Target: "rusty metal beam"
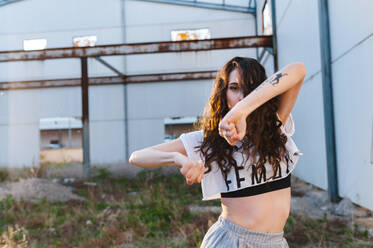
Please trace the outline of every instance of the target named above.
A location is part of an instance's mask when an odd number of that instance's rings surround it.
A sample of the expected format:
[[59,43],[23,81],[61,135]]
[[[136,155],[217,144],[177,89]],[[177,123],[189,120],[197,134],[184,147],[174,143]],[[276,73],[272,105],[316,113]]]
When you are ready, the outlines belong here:
[[[71,78],[69,79],[61,79],[43,80],[21,81],[4,82],[0,82],[0,91],[9,90],[37,89],[44,88],[72,87],[81,86],[81,78]],[[116,77],[97,77],[89,79],[89,85],[104,85],[121,84],[125,83],[123,79],[115,76]]]
[[[89,86],[106,85],[114,85],[118,84],[139,83],[162,82],[172,81],[189,80],[197,80],[212,79],[216,77],[217,71],[202,71],[200,72],[192,72],[174,73],[152,74],[130,75],[122,77],[115,76],[101,77],[97,77],[89,78]],[[50,88],[67,87],[76,87],[81,86],[81,78],[72,78],[68,79],[59,79],[43,80],[21,81],[4,82],[0,82],[0,91],[16,90],[33,89]]]
[[195,7],[211,9],[229,11],[239,12],[244,13],[255,14],[256,12],[256,8],[250,7],[251,5],[251,0],[248,7],[233,5],[229,5],[225,4],[225,0],[223,0],[222,4],[215,3],[201,2],[196,1],[178,0],[140,0],[143,1],[152,2],[156,3],[171,4],[184,6]]
[[171,81],[190,80],[196,80],[211,79],[216,77],[217,71],[202,71],[200,72],[191,72],[175,73],[171,73],[144,75],[131,75],[126,77],[125,82],[128,83],[134,83],[155,82]]
[[108,68],[120,76],[123,77],[124,75],[118,70],[113,66],[111,65],[106,61],[100,57],[95,57],[95,59]]
[[200,51],[219,49],[251,48],[260,47],[272,47],[272,36],[248,36],[244,37],[239,37],[215,39],[201,40],[178,41],[160,42],[136,43],[120,44],[91,47],[67,48],[57,48],[33,51],[25,51],[21,50],[15,51],[6,51],[0,52],[0,62],[27,61],[52,59],[73,58],[90,57],[123,55],[144,54],[158,53],[177,52]]
[[83,133],[82,137],[83,151],[83,163],[84,173],[86,178],[90,178],[90,154],[89,123],[89,95],[88,86],[89,82],[88,73],[88,65],[87,58],[82,56],[81,61],[81,76],[82,74],[81,81],[81,87],[82,109],[82,115]]

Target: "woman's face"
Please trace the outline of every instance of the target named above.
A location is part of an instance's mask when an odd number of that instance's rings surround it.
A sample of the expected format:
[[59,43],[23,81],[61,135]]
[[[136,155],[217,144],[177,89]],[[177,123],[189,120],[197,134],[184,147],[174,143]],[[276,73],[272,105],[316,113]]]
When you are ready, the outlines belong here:
[[226,94],[228,106],[230,110],[237,102],[238,102],[244,98],[244,95],[243,90],[239,83],[240,82],[239,78],[239,74],[236,68],[230,73],[229,78]]

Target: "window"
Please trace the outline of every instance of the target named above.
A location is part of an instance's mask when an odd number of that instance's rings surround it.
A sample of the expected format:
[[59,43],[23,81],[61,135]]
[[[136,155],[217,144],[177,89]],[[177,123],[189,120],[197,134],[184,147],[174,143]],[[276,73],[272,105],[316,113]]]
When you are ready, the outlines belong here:
[[209,29],[196,29],[194,30],[183,30],[171,31],[171,40],[174,41],[193,40],[198,40],[209,39],[211,38],[211,34]]
[[73,46],[76,47],[92,47],[96,45],[97,40],[97,36],[84,36],[82,37],[77,37],[73,38]]
[[263,6],[262,13],[262,33],[265,35],[272,35],[272,19],[271,6],[267,0],[266,0]]
[[23,42],[23,46],[25,51],[37,50],[41,50],[46,49],[47,44],[47,40],[45,39],[33,39],[31,40],[24,40]]
[[170,117],[172,118],[168,118],[164,119],[165,130],[165,134],[164,141],[165,142],[171,141],[179,137],[182,133],[189,132],[195,130],[194,125],[197,121],[197,117]]

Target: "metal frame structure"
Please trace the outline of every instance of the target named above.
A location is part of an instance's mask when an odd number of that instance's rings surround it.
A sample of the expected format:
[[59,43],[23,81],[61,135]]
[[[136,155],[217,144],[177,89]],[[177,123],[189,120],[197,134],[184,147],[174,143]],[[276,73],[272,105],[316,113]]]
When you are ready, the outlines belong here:
[[194,1],[178,0],[140,0],[143,1],[152,2],[157,3],[172,4],[184,6],[195,7],[212,9],[239,12],[252,14],[256,15],[256,1],[254,0],[255,4],[252,8],[251,6],[252,0],[250,0],[247,7],[236,5],[231,5],[225,4],[225,0],[222,0],[221,4],[205,2],[201,1],[193,0]]
[[[77,58],[81,60],[81,78],[57,79],[25,81],[0,82],[0,91],[48,88],[57,87],[75,87],[80,86],[82,89],[82,113],[83,135],[82,139],[83,145],[83,165],[86,178],[90,177],[89,131],[89,111],[88,86],[123,84],[125,88],[128,83],[160,82],[184,80],[196,80],[211,79],[216,76],[217,71],[198,71],[192,72],[133,75],[125,75],[100,57],[107,56],[161,53],[187,52],[191,52],[221,49],[252,48],[256,48],[257,59],[261,61],[265,52],[272,54],[274,62],[274,70],[278,71],[276,29],[275,2],[271,0],[272,6],[272,11],[273,35],[267,36],[258,36],[257,23],[257,5],[256,1],[248,0],[248,7],[225,4],[225,0],[220,4],[197,1],[175,0],[138,0],[141,1],[204,8],[253,14],[255,18],[255,36],[251,36],[217,39],[162,42],[132,43],[107,45],[92,47],[75,47],[48,49],[35,51],[6,51],[0,52],[0,63],[19,61],[30,61],[71,58]],[[94,58],[119,76],[116,76],[88,78],[88,58]],[[21,0],[0,0],[0,5],[16,2]],[[258,50],[260,47],[264,48],[259,57]]]
[[[159,42],[120,44],[91,47],[65,48],[48,49],[36,51],[10,51],[0,52],[0,62],[28,61],[32,61],[53,59],[78,58],[81,60],[81,78],[69,79],[49,80],[10,82],[6,82],[0,83],[0,90],[34,89],[39,88],[81,86],[82,90],[82,94],[83,152],[83,164],[85,175],[88,179],[90,175],[89,132],[89,112],[88,85],[123,84],[141,82],[147,82],[177,80],[196,80],[212,78],[216,75],[214,71],[174,73],[155,74],[147,75],[125,75],[102,59],[101,56],[108,56],[138,54],[168,53],[179,52],[191,52],[221,49],[228,49],[266,47],[272,47],[272,36],[247,36],[245,37],[240,37],[191,41]],[[88,62],[87,58],[94,58],[116,73],[118,77],[102,77],[89,79],[88,74]]]
[[242,37],[227,38],[198,40],[176,41],[159,42],[131,43],[99,46],[91,47],[82,47],[60,48],[56,48],[32,51],[24,51],[24,50],[0,52],[0,62],[25,61],[31,61],[51,59],[76,58],[89,57],[127,55],[161,53],[199,51],[222,49],[247,48],[252,47],[272,47],[272,36],[246,36]]
[[[175,81],[188,80],[198,80],[211,79],[216,77],[217,71],[204,71],[192,72],[172,73],[151,74],[129,75],[115,76],[97,77],[93,77],[89,78],[89,86],[107,85],[130,84],[138,83],[159,82]],[[37,80],[4,82],[0,82],[0,91],[2,91],[32,89],[55,88],[66,87],[76,87],[81,86],[81,78],[69,78],[67,79]]]
[[325,137],[327,160],[328,191],[329,199],[333,202],[337,202],[341,199],[338,193],[338,185],[337,162],[336,151],[335,132],[334,109],[333,99],[332,76],[330,40],[329,23],[329,17],[328,0],[319,0],[318,5],[320,37],[321,71],[322,77],[324,117]]
[[269,51],[269,53],[273,55],[274,67],[274,71],[277,72],[279,68],[278,69],[278,65],[277,44],[277,30],[276,13],[276,9],[275,0],[271,0],[271,6],[272,24],[272,43],[273,41],[272,51]]
[[21,0],[0,0],[0,6],[12,3],[20,1],[23,1]]

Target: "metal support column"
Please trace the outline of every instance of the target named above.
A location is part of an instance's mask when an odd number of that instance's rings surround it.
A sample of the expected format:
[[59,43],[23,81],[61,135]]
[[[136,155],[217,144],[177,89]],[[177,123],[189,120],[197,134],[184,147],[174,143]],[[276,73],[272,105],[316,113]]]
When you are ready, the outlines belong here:
[[86,178],[90,178],[90,156],[89,149],[90,151],[89,140],[89,106],[88,85],[89,81],[88,74],[87,57],[82,57],[81,60],[81,68],[82,72],[81,83],[82,105],[82,114],[83,134],[82,138],[83,154],[83,163],[84,173]]
[[[255,14],[254,19],[255,17],[255,35],[258,36],[258,28],[257,26],[258,24],[257,15],[258,17],[257,13],[257,9],[256,0],[254,0],[255,6]],[[256,52],[256,58],[259,62],[259,51],[258,47],[255,48]],[[249,5],[250,7],[251,3],[251,0],[250,0]]]
[[330,46],[329,25],[328,2],[327,0],[318,0],[319,16],[320,41],[321,57],[321,68],[322,76],[324,116],[324,120],[326,144],[328,187],[328,192],[329,198],[332,202],[336,202],[340,200],[338,193],[338,184],[335,139],[334,109],[333,100],[332,81],[331,58]]
[[276,72],[279,70],[278,66],[278,62],[277,43],[277,30],[276,15],[276,11],[275,0],[271,0],[271,5],[272,23],[272,36],[273,58],[274,68],[274,72]]
[[[129,159],[129,131],[128,110],[128,85],[126,82],[123,86],[123,94],[124,100],[123,98],[124,110],[123,108],[124,114],[124,139],[125,145],[124,143],[125,148],[124,152],[125,160],[128,161]],[[121,12],[122,36],[123,42],[127,42],[126,28],[125,30],[126,25],[125,10],[125,0],[121,0]],[[123,56],[123,69],[124,73],[127,73],[127,56]]]

